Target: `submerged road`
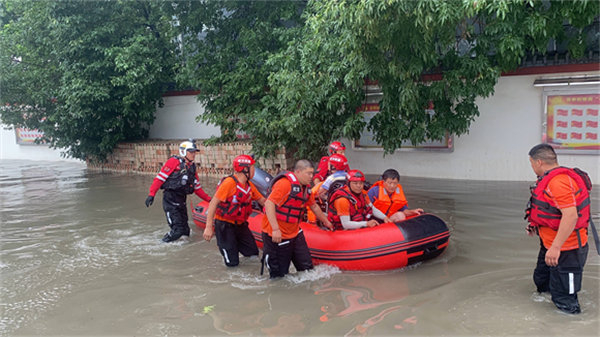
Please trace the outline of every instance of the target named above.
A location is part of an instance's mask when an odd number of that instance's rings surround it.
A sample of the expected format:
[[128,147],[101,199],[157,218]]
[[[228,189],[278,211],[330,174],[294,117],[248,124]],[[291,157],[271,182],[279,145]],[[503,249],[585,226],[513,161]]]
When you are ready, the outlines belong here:
[[[529,183],[509,182],[461,181],[408,178],[401,179],[410,207],[420,207],[446,220],[451,232],[449,249],[436,259],[402,269],[382,272],[342,272],[332,267],[320,266],[311,272],[290,275],[281,280],[269,281],[267,275],[259,275],[260,261],[242,258],[240,267],[229,269],[224,266],[215,241],[205,242],[197,230],[189,239],[163,245],[159,240],[167,230],[160,194],[151,209],[143,205],[152,176],[92,173],[79,164],[67,163],[1,160],[0,165],[0,213],[1,217],[0,256],[0,335],[78,335],[219,336],[227,335],[314,336],[386,336],[395,335],[498,336],[515,335],[598,336],[600,324],[600,260],[592,243],[584,275],[583,288],[579,294],[583,313],[575,316],[559,313],[548,296],[535,293],[532,277],[539,241],[525,234],[523,216]],[[205,190],[212,194],[218,179],[205,178]],[[592,192],[594,217],[598,221],[598,190]]]

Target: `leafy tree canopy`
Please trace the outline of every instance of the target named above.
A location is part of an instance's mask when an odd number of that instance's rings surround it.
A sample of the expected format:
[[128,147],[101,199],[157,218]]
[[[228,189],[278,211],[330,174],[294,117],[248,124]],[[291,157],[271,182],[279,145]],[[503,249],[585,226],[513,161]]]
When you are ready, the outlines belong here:
[[[266,1],[51,1],[5,0],[0,3],[0,116],[4,123],[43,130],[53,146],[68,149],[67,154],[79,158],[102,158],[120,141],[145,138],[166,83],[175,79],[179,88],[200,89],[199,100],[207,106],[201,120],[220,126],[224,132],[223,139],[233,139],[238,132],[248,133],[258,154],[267,156],[283,146],[300,156],[316,159],[328,142],[339,137],[357,138],[366,125],[388,153],[400,147],[405,139],[417,144],[427,139],[440,139],[446,132],[463,135],[479,112],[474,99],[491,95],[500,73],[516,68],[526,55],[544,53],[551,38],[568,46],[571,58],[582,57],[589,46],[598,43],[598,1],[479,0],[417,1],[372,0]],[[364,85],[366,79],[378,82],[384,94],[380,111],[367,126],[358,110],[365,98]],[[428,114],[423,111],[432,104],[436,114]],[[440,77],[434,81],[426,80],[429,73]]]
[[[271,133],[258,133],[276,117],[271,110],[268,111],[263,99],[270,94],[271,89],[268,82],[269,75],[277,70],[268,60],[287,47],[287,43],[297,36],[302,25],[301,13],[305,3],[301,1],[190,1],[178,3],[174,14],[179,20],[179,30],[183,45],[182,55],[184,61],[178,72],[178,85],[200,89],[198,99],[206,106],[205,113],[200,117],[203,121],[219,125],[224,132],[220,140],[234,140],[237,133],[246,133],[254,137],[255,151],[267,157],[283,145],[290,147],[289,138],[283,132],[281,127]],[[286,118],[286,124],[295,122]]]
[[118,142],[146,137],[166,83],[174,80],[173,65],[175,60],[171,19],[162,8],[166,3],[139,1],[40,1],[6,0],[0,3],[1,26],[0,35],[0,102],[3,106],[0,115],[4,123],[42,130],[52,146],[66,149],[66,155],[82,159],[100,159],[110,152]]
[[[355,113],[365,98],[364,79],[376,80],[384,93],[380,104],[381,112],[372,119],[367,127],[374,132],[376,141],[389,153],[400,147],[403,140],[419,143],[429,139],[439,139],[447,132],[458,135],[468,132],[469,126],[479,112],[474,99],[491,95],[501,72],[516,69],[527,53],[545,52],[551,37],[568,45],[572,58],[581,57],[589,44],[587,27],[598,17],[599,3],[594,1],[423,1],[331,0],[327,1],[310,1],[304,13],[306,23],[301,34],[289,43],[288,48],[269,59],[269,64],[277,70],[269,78],[271,93],[262,100],[267,108],[257,112],[264,124],[248,124],[243,127],[250,129],[260,145],[268,146],[277,141],[299,149],[301,153],[315,157],[318,150],[330,140],[341,136],[356,139],[364,124],[361,114]],[[423,74],[441,74],[441,80],[425,81]],[[433,115],[424,112],[432,103],[435,110]],[[597,24],[592,45],[598,42]]]

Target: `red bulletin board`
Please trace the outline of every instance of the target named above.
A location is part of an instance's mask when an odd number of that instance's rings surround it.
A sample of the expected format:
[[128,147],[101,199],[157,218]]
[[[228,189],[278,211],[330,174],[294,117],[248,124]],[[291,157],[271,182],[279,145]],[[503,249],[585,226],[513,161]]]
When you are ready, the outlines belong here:
[[600,95],[597,91],[596,93],[570,93],[566,94],[556,93],[549,93],[545,95],[546,115],[546,130],[543,136],[543,141],[553,146],[555,149],[572,151],[578,153],[591,153],[600,154],[600,129],[599,125]]
[[22,145],[40,145],[44,143],[36,143],[36,139],[41,139],[44,135],[44,133],[38,130],[32,130],[24,128],[15,128],[15,132],[16,140],[17,144]]

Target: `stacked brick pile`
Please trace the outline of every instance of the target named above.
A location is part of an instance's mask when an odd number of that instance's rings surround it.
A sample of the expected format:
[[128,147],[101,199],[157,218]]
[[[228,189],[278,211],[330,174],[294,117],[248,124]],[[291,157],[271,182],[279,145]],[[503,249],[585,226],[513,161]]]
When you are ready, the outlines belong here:
[[[180,140],[158,140],[153,141],[130,143],[121,143],[117,146],[112,154],[108,156],[105,162],[87,162],[88,168],[94,170],[137,173],[156,174],[170,156],[178,154]],[[238,154],[252,154],[252,145],[248,142],[242,142],[207,145],[198,142],[199,154],[195,156],[200,174],[212,176],[221,176],[232,173],[232,161]],[[293,158],[286,154],[285,150],[279,150],[272,159],[260,159],[259,166],[271,174],[275,174],[283,169],[291,168],[293,164]]]

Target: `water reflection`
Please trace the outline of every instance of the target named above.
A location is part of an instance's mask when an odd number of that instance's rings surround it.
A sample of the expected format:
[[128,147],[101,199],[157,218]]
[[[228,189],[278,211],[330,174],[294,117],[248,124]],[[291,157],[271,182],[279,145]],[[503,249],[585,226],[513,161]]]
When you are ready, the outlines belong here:
[[[379,335],[597,335],[599,325],[600,259],[590,251],[580,296],[583,313],[577,316],[562,315],[545,295],[537,295],[531,278],[539,243],[525,234],[522,214],[530,183],[522,182],[472,182],[408,178],[401,180],[410,205],[438,215],[448,223],[452,234],[448,248],[439,258],[404,269],[374,273],[342,272],[333,267],[321,266],[310,272],[293,274],[281,280],[272,281],[265,275],[259,275],[260,260],[242,258],[239,268],[225,268],[215,242],[205,243],[196,230],[189,239],[170,244],[161,244],[160,239],[167,228],[161,207],[146,208],[143,203],[153,176],[93,173],[75,164],[0,161],[1,271],[0,335],[169,335],[176,336],[209,335],[267,335],[271,336],[326,335],[370,336]],[[208,192],[213,192],[217,179],[204,178],[203,184]],[[598,190],[595,186],[591,198],[598,200]]]

